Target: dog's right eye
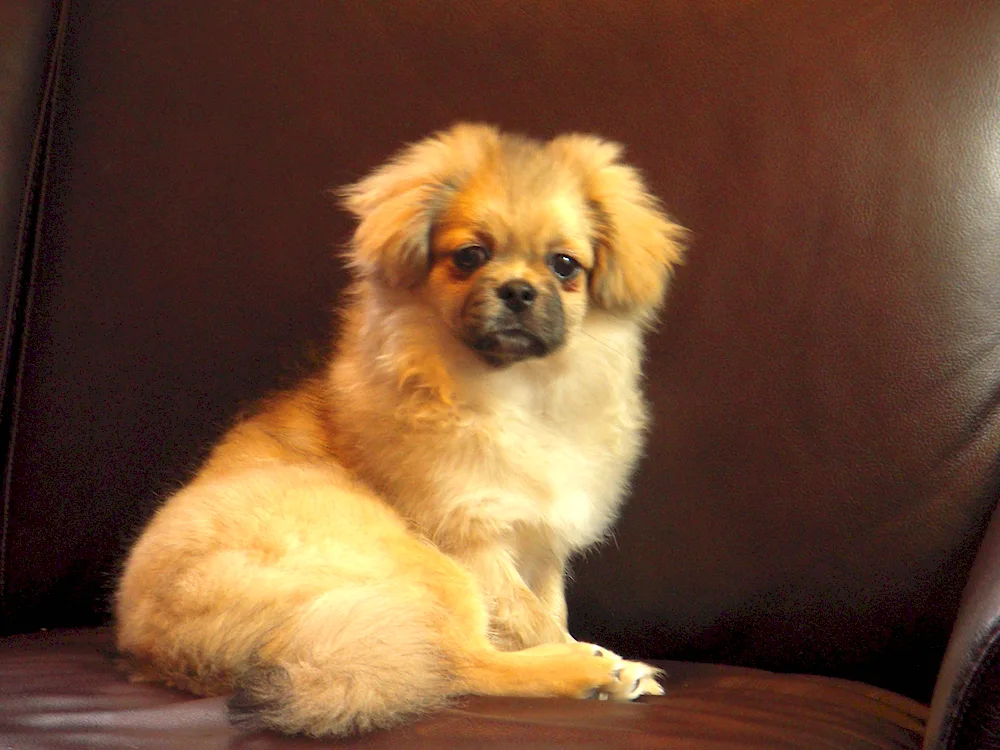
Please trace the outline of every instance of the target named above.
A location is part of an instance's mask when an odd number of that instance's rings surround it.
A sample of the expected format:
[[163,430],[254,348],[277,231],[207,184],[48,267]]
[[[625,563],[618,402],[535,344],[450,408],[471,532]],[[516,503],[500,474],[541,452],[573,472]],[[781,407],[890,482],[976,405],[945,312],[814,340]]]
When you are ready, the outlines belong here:
[[467,245],[456,250],[453,254],[452,259],[455,266],[460,270],[467,273],[475,270],[487,262],[489,255],[487,250],[481,246],[475,245]]

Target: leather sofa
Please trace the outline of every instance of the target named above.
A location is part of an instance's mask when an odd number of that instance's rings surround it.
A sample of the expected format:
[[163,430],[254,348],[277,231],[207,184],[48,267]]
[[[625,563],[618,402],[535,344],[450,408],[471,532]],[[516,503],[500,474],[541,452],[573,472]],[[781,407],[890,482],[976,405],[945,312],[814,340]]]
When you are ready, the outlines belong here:
[[0,283],[4,320],[0,422],[4,462],[0,565],[0,741],[2,748],[324,747],[335,743],[241,733],[227,723],[223,699],[199,699],[153,684],[129,684],[115,666],[107,602],[117,563],[157,501],[186,478],[241,406],[308,370],[328,347],[336,295],[345,280],[334,250],[350,233],[348,217],[330,207],[325,189],[354,180],[406,142],[460,119],[486,121],[537,135],[589,130],[619,141],[693,239],[645,366],[657,426],[614,541],[577,562],[570,588],[571,628],[577,636],[666,666],[668,695],[634,703],[469,699],[402,729],[335,745],[341,747],[472,748],[1000,748],[1000,521],[991,522],[1000,480],[1000,5],[988,0],[852,0],[770,3],[741,0],[400,2],[378,3],[232,1],[153,3],[10,0],[0,5]]

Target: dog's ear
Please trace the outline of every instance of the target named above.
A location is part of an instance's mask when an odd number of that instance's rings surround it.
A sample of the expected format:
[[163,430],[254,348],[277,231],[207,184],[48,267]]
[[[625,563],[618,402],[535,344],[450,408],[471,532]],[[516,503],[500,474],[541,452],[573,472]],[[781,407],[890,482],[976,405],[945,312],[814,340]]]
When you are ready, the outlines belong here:
[[429,269],[430,235],[434,219],[448,197],[482,161],[486,153],[499,142],[498,130],[490,126],[474,124],[459,124],[448,130],[406,147],[387,163],[360,181],[338,191],[342,204],[359,220],[349,250],[349,264],[360,276],[375,276],[395,287],[413,287],[425,277]]
[[636,317],[645,323],[650,323],[662,304],[673,268],[682,261],[685,230],[667,217],[656,198],[649,193],[637,169],[621,162],[622,146],[592,136],[573,134],[559,137],[550,142],[549,147],[558,157],[569,161],[582,173],[586,195],[593,212],[596,231],[595,262],[590,281],[590,295],[598,306],[609,311]]

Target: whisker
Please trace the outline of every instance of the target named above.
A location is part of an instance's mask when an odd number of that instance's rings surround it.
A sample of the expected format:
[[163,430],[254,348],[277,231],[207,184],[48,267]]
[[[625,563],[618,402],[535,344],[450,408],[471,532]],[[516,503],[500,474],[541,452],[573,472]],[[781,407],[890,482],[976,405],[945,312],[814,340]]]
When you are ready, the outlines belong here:
[[631,357],[602,340],[585,331],[580,331],[590,338],[631,362],[635,362]]

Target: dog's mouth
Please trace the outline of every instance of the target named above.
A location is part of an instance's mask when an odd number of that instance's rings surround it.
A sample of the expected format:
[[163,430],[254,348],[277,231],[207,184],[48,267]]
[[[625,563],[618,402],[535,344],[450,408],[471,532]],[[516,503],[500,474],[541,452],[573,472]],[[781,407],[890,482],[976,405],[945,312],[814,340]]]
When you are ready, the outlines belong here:
[[471,348],[475,351],[489,364],[495,367],[503,367],[528,358],[545,356],[549,352],[549,347],[541,337],[523,328],[510,328],[481,334],[470,341]]

